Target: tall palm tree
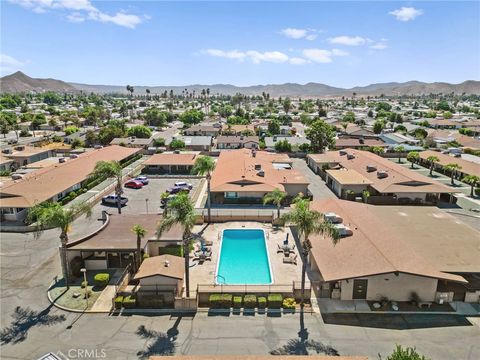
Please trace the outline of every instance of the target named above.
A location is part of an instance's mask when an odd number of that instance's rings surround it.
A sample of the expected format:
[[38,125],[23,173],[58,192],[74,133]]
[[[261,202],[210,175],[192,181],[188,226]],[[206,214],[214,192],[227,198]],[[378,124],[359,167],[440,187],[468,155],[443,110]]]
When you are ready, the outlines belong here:
[[61,253],[61,263],[63,275],[67,289],[69,288],[69,270],[67,253],[68,235],[73,222],[77,216],[84,214],[89,218],[91,215],[91,207],[85,203],[81,204],[64,207],[59,203],[46,202],[35,206],[28,211],[27,220],[35,223],[35,236],[38,237],[45,229],[52,228],[56,228],[60,230]]
[[168,202],[162,220],[159,225],[157,231],[157,237],[159,238],[166,231],[167,231],[177,224],[181,225],[183,229],[183,235],[182,239],[185,264],[185,277],[186,297],[190,297],[189,288],[189,255],[190,249],[189,247],[193,228],[196,221],[196,216],[193,203],[187,194],[181,193],[173,199]]
[[276,188],[271,192],[267,193],[263,198],[263,204],[265,205],[269,203],[272,203],[277,206],[277,218],[280,218],[280,210],[282,202],[285,198],[286,198],[287,194],[279,189],[280,188]]
[[451,179],[451,185],[455,185],[454,180],[454,178],[456,174],[456,172],[462,168],[461,166],[455,163],[450,163],[442,167],[445,171],[450,173]]
[[433,174],[434,164],[439,162],[440,161],[438,157],[433,155],[427,158],[427,162],[431,163],[430,164],[430,170],[429,175],[432,176],[433,176]]
[[471,187],[471,191],[470,196],[473,197],[474,197],[474,187],[478,184],[480,184],[480,177],[475,175],[467,175],[462,178],[462,181],[470,185]]
[[116,182],[115,194],[117,198],[117,202],[118,214],[121,214],[121,195],[123,194],[122,181],[122,168],[119,162],[115,161],[98,161],[95,166],[94,171],[90,175],[91,177],[98,178],[115,178]]
[[420,157],[419,154],[419,152],[415,151],[410,151],[407,155],[407,161],[411,162],[411,167],[413,170],[414,166],[414,163],[418,161]]
[[212,157],[207,156],[203,156],[196,159],[192,172],[199,175],[205,175],[207,180],[207,194],[208,194],[207,198],[208,220],[209,224],[211,221],[211,174],[215,167],[215,162]]
[[298,196],[294,202],[294,206],[291,212],[283,215],[283,220],[287,223],[293,224],[296,228],[301,240],[303,237],[302,246],[303,258],[301,284],[301,303],[304,304],[305,282],[308,257],[311,247],[310,236],[316,234],[320,234],[329,236],[334,245],[339,241],[340,236],[338,231],[331,222],[326,221],[324,215],[317,211],[310,209],[310,200]]
[[136,243],[137,249],[136,264],[136,268],[137,272],[140,267],[141,263],[141,239],[146,235],[147,231],[147,230],[140,225],[138,224],[137,224],[133,226],[131,230],[136,234],[137,238],[137,245]]

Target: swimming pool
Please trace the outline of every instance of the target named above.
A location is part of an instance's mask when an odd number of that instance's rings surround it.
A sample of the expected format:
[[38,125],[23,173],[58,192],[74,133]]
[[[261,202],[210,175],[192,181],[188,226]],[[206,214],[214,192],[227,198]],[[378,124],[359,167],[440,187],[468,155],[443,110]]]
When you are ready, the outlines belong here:
[[265,234],[264,230],[260,229],[225,229],[223,232],[215,280],[217,284],[272,284],[272,275]]

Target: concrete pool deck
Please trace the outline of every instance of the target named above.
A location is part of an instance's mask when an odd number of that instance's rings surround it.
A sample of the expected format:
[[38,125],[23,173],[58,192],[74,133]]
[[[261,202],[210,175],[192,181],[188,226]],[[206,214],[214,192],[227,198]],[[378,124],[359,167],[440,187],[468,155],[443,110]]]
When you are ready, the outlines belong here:
[[[197,284],[206,285],[215,285],[215,274],[219,258],[220,240],[220,235],[223,229],[263,229],[267,234],[266,242],[271,264],[273,283],[272,285],[287,285],[292,286],[293,281],[299,281],[301,278],[302,261],[298,252],[298,247],[289,227],[275,229],[271,224],[257,222],[248,221],[242,222],[215,223],[208,225],[195,226],[193,232],[202,235],[202,238],[213,243],[212,248],[212,257],[211,261],[206,261],[202,264],[198,264],[190,268],[190,286],[192,294],[197,288]],[[293,256],[297,255],[297,265],[283,263],[283,253],[277,253],[277,244],[282,244],[288,233],[289,235],[289,244],[295,243],[295,254],[289,256]],[[198,246],[198,241],[195,245]]]

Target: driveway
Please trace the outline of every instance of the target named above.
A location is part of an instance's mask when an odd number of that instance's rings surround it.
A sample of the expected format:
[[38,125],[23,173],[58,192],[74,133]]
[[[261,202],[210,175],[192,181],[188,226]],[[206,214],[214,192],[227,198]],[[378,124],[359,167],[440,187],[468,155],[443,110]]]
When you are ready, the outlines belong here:
[[332,198],[338,198],[327,186],[320,176],[314,173],[308,166],[305,159],[293,158],[293,168],[301,172],[308,180],[310,182],[309,189],[313,196],[313,200],[318,200]]

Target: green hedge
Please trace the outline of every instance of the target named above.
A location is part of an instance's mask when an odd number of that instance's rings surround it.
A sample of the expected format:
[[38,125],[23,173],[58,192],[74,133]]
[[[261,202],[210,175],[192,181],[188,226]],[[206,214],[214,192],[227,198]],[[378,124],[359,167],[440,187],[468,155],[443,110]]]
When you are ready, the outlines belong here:
[[122,306],[124,298],[123,296],[117,296],[114,301],[115,305],[115,309],[120,309]]
[[244,306],[245,308],[249,308],[251,309],[256,307],[257,305],[257,299],[256,295],[245,295],[244,300]]
[[269,294],[268,297],[268,307],[274,309],[280,309],[280,308],[282,305],[283,298],[281,294]]
[[106,286],[108,283],[110,279],[110,275],[107,273],[99,273],[94,276],[94,280],[96,285],[99,286]]
[[265,297],[258,297],[258,308],[261,309],[265,309],[267,305],[267,298]]
[[132,295],[130,295],[123,298],[123,306],[126,308],[134,308],[136,305],[136,298]]
[[183,246],[181,245],[168,245],[165,247],[160,247],[159,250],[159,255],[163,255],[165,254],[172,255],[176,256],[183,257],[184,253],[183,252]]
[[296,303],[295,299],[293,298],[286,298],[283,300],[283,304],[282,304],[284,309],[295,309]]
[[233,299],[233,308],[239,309],[240,307],[241,309],[242,303],[242,297],[240,296],[234,296]]
[[209,297],[209,301],[211,309],[212,308],[229,308],[232,306],[232,302],[233,298],[232,294],[211,294]]

